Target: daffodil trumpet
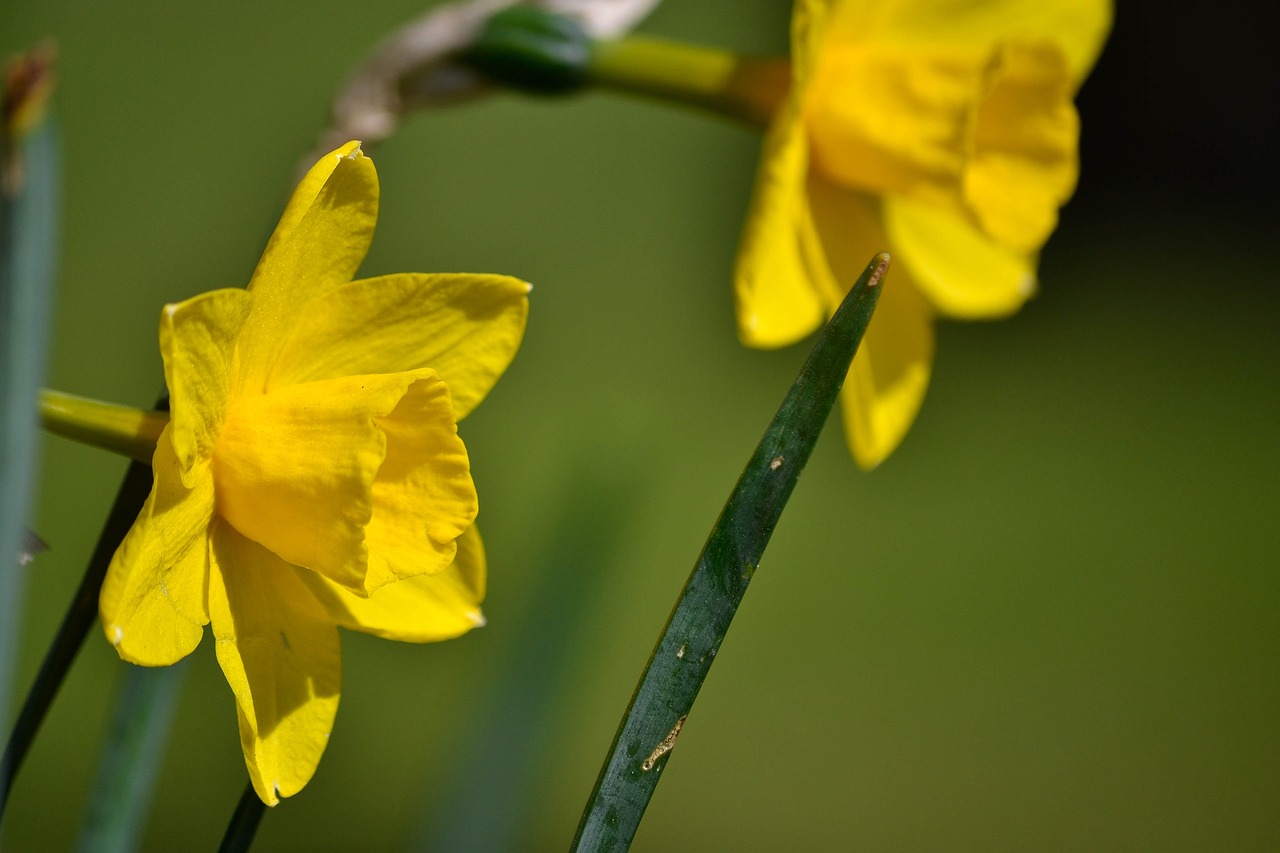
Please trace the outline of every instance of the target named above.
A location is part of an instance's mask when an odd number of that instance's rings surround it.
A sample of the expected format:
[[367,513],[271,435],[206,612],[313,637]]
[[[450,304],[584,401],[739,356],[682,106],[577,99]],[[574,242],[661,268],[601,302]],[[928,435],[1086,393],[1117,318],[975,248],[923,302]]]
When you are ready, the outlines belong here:
[[115,453],[140,462],[151,463],[158,439],[169,422],[168,412],[148,411],[45,389],[40,392],[39,411],[42,427],[47,431],[92,447]]

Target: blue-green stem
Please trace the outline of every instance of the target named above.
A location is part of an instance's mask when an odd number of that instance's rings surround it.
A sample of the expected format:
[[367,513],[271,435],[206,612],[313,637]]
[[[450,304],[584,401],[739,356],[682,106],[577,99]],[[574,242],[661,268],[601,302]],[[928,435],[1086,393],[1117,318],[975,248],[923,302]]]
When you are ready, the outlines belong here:
[[83,853],[124,853],[138,849],[149,809],[186,670],[186,660],[167,667],[127,666],[124,671],[122,683],[117,690],[114,712],[91,793],[84,824],[77,849]]
[[776,524],[830,412],[878,299],[889,256],[882,254],[873,259],[823,332],[732,492],[703,549],[645,669],[605,761],[571,847],[575,851],[627,850],[636,830]]
[[50,50],[38,48],[26,56],[29,82],[44,76],[46,85],[22,88],[13,74],[6,75],[3,97],[5,118],[23,113],[28,119],[20,126],[0,126],[0,733],[9,728],[13,676],[22,619],[26,572],[22,565],[31,552],[28,542],[37,541],[26,527],[30,520],[39,450],[39,431],[33,415],[38,389],[44,380],[51,310],[56,277],[61,210],[61,161],[58,129],[44,108],[49,100],[52,57]]

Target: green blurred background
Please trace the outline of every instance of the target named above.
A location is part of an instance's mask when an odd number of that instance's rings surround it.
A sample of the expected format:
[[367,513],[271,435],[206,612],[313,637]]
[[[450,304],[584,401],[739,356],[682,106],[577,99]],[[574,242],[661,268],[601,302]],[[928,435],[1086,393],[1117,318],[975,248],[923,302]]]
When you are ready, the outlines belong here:
[[[853,467],[837,427],[825,433],[782,521],[640,830],[634,849],[1264,850],[1280,848],[1280,537],[1276,536],[1280,346],[1275,247],[1274,81],[1243,8],[1187,19],[1165,3],[1122,7],[1115,36],[1083,95],[1084,184],[1043,256],[1041,295],[1008,323],[942,326],[934,383],[920,419],[900,451],[871,475]],[[506,95],[416,118],[373,154],[383,182],[382,221],[364,272],[492,270],[535,282],[528,335],[513,368],[461,431],[471,451],[491,569],[487,627],[453,643],[417,647],[346,634],[343,703],[328,752],[312,785],[265,816],[255,850],[564,849],[646,656],[722,502],[807,349],[757,353],[735,343],[728,279],[760,140],[742,127],[662,106],[595,93],[556,102]],[[338,82],[381,35],[421,10],[420,2],[4,2],[0,7],[0,53],[11,53],[51,34],[60,44],[59,118],[65,145],[65,238],[50,385],[69,392],[147,406],[163,383],[155,333],[161,304],[247,280]],[[110,705],[125,666],[94,632],[20,775],[3,835],[9,851],[65,849],[73,845]],[[232,699],[206,640],[193,657],[145,842],[148,850],[212,849],[245,783]],[[30,568],[18,686],[25,690],[80,574],[126,463],[58,439],[46,439],[37,529],[53,547]],[[783,52],[789,5],[785,0],[670,0],[643,25],[644,31],[755,52]]]

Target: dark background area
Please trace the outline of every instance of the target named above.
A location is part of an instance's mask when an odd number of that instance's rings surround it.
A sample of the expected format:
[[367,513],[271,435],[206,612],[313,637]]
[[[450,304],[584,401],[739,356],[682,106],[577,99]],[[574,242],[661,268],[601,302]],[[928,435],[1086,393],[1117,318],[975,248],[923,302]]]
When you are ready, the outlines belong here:
[[1276,224],[1275,194],[1280,187],[1280,124],[1275,107],[1280,103],[1280,77],[1274,70],[1274,52],[1265,7],[1243,2],[1204,4],[1131,1],[1118,3],[1112,36],[1078,100],[1085,127],[1081,147],[1084,179],[1070,209],[1090,215],[1117,209],[1155,208],[1189,217],[1237,219],[1246,228]]

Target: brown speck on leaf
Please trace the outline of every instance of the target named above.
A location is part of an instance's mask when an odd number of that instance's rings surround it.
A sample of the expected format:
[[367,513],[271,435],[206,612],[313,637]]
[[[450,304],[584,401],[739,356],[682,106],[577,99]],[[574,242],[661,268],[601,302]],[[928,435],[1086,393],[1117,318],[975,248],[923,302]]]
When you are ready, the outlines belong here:
[[874,259],[877,264],[876,268],[868,280],[867,288],[871,288],[877,286],[880,282],[889,265],[890,258],[887,253],[882,252]]
[[687,718],[687,714],[679,718],[671,730],[640,766],[643,772],[648,772],[653,769],[658,759],[673,749],[682,727]]

